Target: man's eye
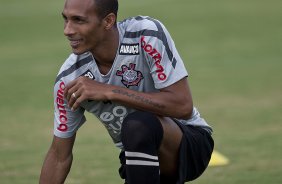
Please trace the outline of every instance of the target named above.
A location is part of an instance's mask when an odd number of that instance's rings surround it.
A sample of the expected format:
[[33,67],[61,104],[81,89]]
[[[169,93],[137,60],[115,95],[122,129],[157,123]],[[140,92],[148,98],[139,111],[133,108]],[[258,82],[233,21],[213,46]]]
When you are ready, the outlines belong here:
[[65,23],[66,21],[67,23],[67,17],[63,14],[62,13],[62,17]]
[[76,17],[72,20],[77,23],[84,23],[86,21],[78,17]]

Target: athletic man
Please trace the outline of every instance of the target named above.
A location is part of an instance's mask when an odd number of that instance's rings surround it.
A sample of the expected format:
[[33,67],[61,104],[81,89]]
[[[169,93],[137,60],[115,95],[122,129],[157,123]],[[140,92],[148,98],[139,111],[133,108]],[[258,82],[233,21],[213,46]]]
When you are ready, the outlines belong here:
[[56,184],[64,182],[71,167],[73,157],[72,152],[77,130],[85,122],[84,111],[88,111],[98,117],[108,131],[115,145],[122,150],[120,155],[121,165],[119,171],[122,178],[129,184],[182,184],[198,177],[206,168],[210,159],[213,148],[213,141],[211,137],[212,129],[200,116],[199,112],[193,106],[191,94],[187,79],[188,74],[171,38],[165,27],[157,20],[143,16],[139,16],[127,19],[121,22],[116,22],[118,5],[117,0],[66,0],[62,15],[65,21],[64,28],[64,33],[69,41],[73,52],[61,67],[54,86],[54,98],[55,112],[53,141],[43,165],[40,178],[40,183]]

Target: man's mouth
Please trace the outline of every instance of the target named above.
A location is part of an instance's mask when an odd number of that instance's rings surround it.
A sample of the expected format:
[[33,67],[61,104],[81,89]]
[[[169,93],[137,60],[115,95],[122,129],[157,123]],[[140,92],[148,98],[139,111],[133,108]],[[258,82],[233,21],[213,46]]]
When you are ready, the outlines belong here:
[[70,43],[70,46],[74,48],[78,47],[82,40],[80,39],[69,39]]

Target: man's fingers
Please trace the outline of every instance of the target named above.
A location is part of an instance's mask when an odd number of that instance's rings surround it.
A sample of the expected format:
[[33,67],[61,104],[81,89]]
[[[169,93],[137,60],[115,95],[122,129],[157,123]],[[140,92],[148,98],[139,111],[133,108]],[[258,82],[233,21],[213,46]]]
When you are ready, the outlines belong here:
[[[68,106],[73,110],[75,110],[80,104],[84,99],[84,97],[82,97],[82,92],[84,91],[80,90],[78,90],[72,93],[71,94],[68,102]],[[75,107],[74,105],[75,103]]]
[[67,101],[68,101],[72,100],[70,99],[76,97],[77,99],[79,94],[77,94],[77,90],[79,89],[78,83],[77,85],[76,80],[75,83],[72,84],[72,86],[65,89],[65,97]]
[[74,111],[79,107],[81,102],[83,101],[83,97],[81,95],[80,98],[76,99],[73,105],[72,104],[71,110]]
[[80,77],[72,81],[66,85],[64,93],[64,97],[68,100],[69,100],[72,94],[78,89],[79,89],[79,85],[81,85],[81,80],[83,80],[83,77]]
[[71,109],[72,106],[75,102],[78,97],[78,93],[76,92],[74,92],[69,96],[68,101],[68,105]]
[[66,91],[66,99],[69,103],[71,99],[75,97],[76,99],[77,94],[74,92],[77,90],[73,89],[68,89],[70,90]]
[[71,104],[69,105],[72,111],[74,111],[80,106],[81,102],[85,100],[83,96],[80,96],[80,97],[73,100],[71,100]]
[[[72,81],[67,85],[66,86],[64,93],[64,96],[67,101],[68,105],[72,110],[76,110],[79,106],[82,101],[86,99],[85,93],[84,92],[85,88],[82,86],[85,86],[87,82],[87,80],[91,80],[86,77],[80,77]],[[84,97],[83,95],[84,93]]]
[[76,84],[76,80],[72,81],[66,85],[64,92],[64,98],[69,99],[69,95],[70,96],[68,93],[71,88]]

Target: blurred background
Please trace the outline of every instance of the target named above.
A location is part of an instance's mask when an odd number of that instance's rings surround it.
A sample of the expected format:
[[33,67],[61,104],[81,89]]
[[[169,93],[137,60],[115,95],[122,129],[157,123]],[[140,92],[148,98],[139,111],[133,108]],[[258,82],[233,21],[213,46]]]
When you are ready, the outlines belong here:
[[[194,103],[198,108],[203,116],[214,128],[215,149],[226,156],[231,161],[227,166],[210,166],[200,178],[190,183],[197,184],[282,184],[282,74],[282,1],[276,0],[217,0],[213,1],[205,0],[120,0],[119,20],[136,15],[147,15],[161,20],[170,32],[190,74],[189,80],[193,95]],[[38,183],[41,166],[46,153],[50,145],[53,134],[53,84],[59,68],[71,51],[63,34],[63,20],[60,15],[65,1],[51,0],[47,1],[39,0],[0,0],[0,132],[0,184],[23,184]],[[118,156],[119,150],[115,148],[103,126],[99,123],[95,117],[87,115],[88,122],[79,130],[74,151],[74,161],[66,183],[71,184],[115,184],[122,183],[117,171],[119,164]]]

